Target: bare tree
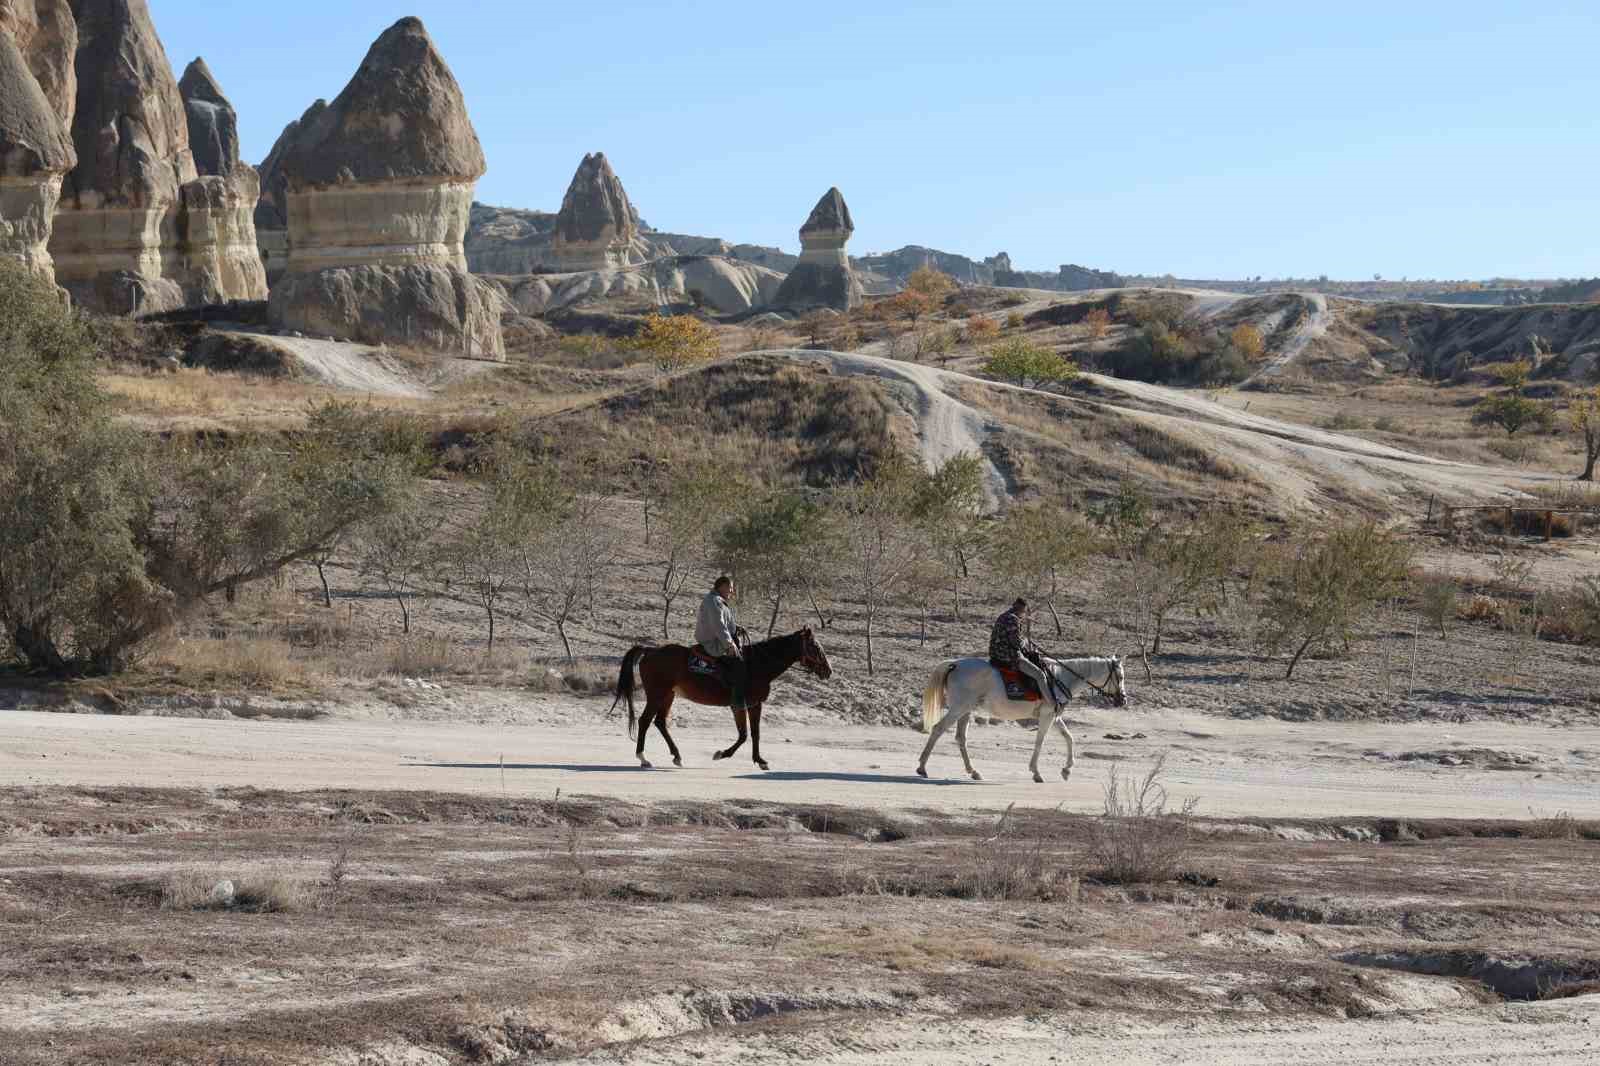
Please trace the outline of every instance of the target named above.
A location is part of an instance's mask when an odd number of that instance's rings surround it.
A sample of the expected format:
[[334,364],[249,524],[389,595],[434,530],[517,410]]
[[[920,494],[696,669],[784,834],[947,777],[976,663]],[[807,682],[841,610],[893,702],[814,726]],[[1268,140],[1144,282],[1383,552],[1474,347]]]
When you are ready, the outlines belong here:
[[377,580],[396,602],[402,614],[403,632],[409,635],[411,618],[408,599],[417,592],[422,579],[435,562],[434,537],[441,525],[441,518],[424,506],[417,493],[411,493],[391,511],[366,525],[360,531],[358,546],[361,574]]
[[873,632],[878,612],[924,555],[924,546],[913,520],[919,473],[907,458],[899,454],[892,456],[869,478],[839,491],[833,499],[833,511],[839,531],[843,563],[855,593],[865,607],[868,675],[874,672]]
[[653,510],[657,517],[657,542],[664,553],[660,591],[663,602],[661,629],[663,639],[670,639],[669,627],[673,604],[685,589],[697,567],[706,562],[716,530],[716,517],[726,513],[740,486],[726,471],[706,462],[668,475],[658,493]]
[[618,537],[605,520],[606,497],[578,493],[560,500],[539,533],[529,539],[520,551],[520,590],[532,613],[543,614],[555,627],[569,663],[575,661],[568,630],[581,605],[588,604],[592,618],[596,593],[606,573],[617,563]]

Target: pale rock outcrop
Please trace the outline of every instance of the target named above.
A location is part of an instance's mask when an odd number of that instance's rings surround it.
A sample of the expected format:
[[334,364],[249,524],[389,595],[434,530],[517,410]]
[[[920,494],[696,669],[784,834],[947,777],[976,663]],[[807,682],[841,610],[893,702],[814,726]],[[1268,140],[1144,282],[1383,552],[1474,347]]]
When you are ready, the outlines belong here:
[[846,311],[861,305],[863,294],[861,283],[854,273],[845,248],[855,228],[849,210],[839,190],[832,187],[819,201],[800,231],[802,250],[800,259],[774,298],[773,305],[779,309],[797,311],[825,308]]
[[0,257],[19,260],[32,271],[53,279],[54,269],[48,246],[63,179],[77,161],[69,129],[76,101],[73,62],[77,44],[76,25],[65,0],[0,0]]
[[186,111],[190,148],[200,177],[181,187],[180,240],[184,258],[183,284],[187,303],[210,304],[234,300],[265,300],[268,294],[265,268],[258,250],[253,215],[261,192],[257,171],[240,160],[236,113],[202,58],[194,60],[178,84]]
[[325,100],[316,100],[299,120],[291,121],[282,132],[258,170],[261,190],[254,214],[258,248],[266,269],[269,286],[276,284],[286,271],[288,263],[288,202],[287,177],[282,168],[283,161],[301,128],[312,121],[329,106]]
[[83,305],[112,313],[151,312],[182,307],[185,301],[178,215],[181,187],[198,177],[188,145],[187,119],[177,84],[144,0],[72,0],[79,34],[75,65],[78,87],[73,136],[79,162],[66,178],[50,244],[58,281]]
[[367,341],[404,343],[477,356],[504,357],[499,293],[468,273],[463,245],[474,186],[487,167],[459,87],[419,19],[405,17],[379,37],[349,85],[329,106],[310,110],[290,136],[274,171],[281,172],[288,227],[288,251],[284,276],[272,288],[269,312],[274,323],[285,328]]
[[728,314],[741,313],[770,303],[784,280],[783,274],[756,265],[714,256],[683,256],[655,260],[649,263],[624,268],[561,274],[544,274],[492,278],[519,314],[535,316],[565,307],[595,302],[626,302],[652,306],[697,302],[714,311]]
[[577,272],[629,266],[646,259],[639,244],[639,219],[620,181],[602,152],[585,155],[577,170],[557,215],[551,249],[552,265],[558,269]]

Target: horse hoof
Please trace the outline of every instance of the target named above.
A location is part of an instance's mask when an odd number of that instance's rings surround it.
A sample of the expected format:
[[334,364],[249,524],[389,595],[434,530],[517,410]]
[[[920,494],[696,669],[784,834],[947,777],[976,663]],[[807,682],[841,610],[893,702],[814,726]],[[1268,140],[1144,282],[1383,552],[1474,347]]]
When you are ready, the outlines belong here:
[[684,764],[681,757],[674,757],[673,762],[675,767],[682,768]]
[[756,764],[761,771],[770,771],[770,765],[764,761],[757,761]]
[[972,771],[971,778],[974,781],[979,782],[983,781],[981,773],[977,771]]
[[928,773],[924,767],[919,766],[916,771],[917,775],[923,778],[928,778]]
[[712,754],[713,761],[720,761],[728,757],[726,753],[721,751],[717,751]]
[[653,764],[646,760],[640,760],[640,768],[646,770],[654,769]]
[[1034,778],[1035,783],[1044,784],[1044,779],[1041,774],[1035,773]]
[[1071,768],[1063,768],[1061,771],[1061,776],[1064,781],[1070,781]]

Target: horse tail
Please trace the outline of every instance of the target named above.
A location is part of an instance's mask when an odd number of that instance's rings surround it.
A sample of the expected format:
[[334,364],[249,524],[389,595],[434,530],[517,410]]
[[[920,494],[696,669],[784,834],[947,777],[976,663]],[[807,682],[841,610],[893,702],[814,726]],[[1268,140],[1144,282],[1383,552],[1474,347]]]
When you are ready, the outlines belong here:
[[942,718],[945,712],[945,688],[949,676],[959,664],[959,660],[950,660],[936,667],[926,684],[923,695],[923,732],[930,732]]
[[637,717],[633,695],[635,684],[635,669],[638,662],[650,649],[644,646],[635,646],[626,653],[622,660],[618,682],[615,692],[615,698],[611,709],[613,712],[619,703],[626,700],[628,715],[628,736],[634,738]]

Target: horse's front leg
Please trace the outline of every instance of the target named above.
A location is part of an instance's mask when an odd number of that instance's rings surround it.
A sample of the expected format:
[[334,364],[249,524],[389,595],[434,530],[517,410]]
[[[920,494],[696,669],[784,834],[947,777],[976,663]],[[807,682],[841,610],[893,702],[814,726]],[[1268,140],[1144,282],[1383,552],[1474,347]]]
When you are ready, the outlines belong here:
[[760,751],[760,727],[762,707],[759,703],[750,708],[749,714],[753,761],[763,772],[770,769],[769,765],[762,757]]
[[983,781],[981,775],[974,767],[969,756],[967,741],[968,728],[971,716],[968,714],[961,717],[957,724],[957,738],[958,744],[965,768],[972,780],[977,781]]
[[667,714],[659,714],[656,719],[656,727],[665,741],[673,758],[674,765],[681,768],[684,764],[679,750],[668,730]]
[[747,739],[747,712],[742,710],[733,712],[738,733],[738,737],[734,744],[727,749],[715,752],[713,756],[714,762],[730,758],[743,746]]
[[1072,734],[1066,727],[1061,717],[1056,717],[1053,724],[1067,744],[1067,761],[1061,772],[1062,780],[1070,780],[1070,774],[1075,765],[1075,743]]
[[1034,781],[1043,784],[1044,780],[1039,770],[1039,761],[1044,740],[1054,714],[1053,705],[1048,701],[1043,701],[1040,705],[1035,743],[1030,766]]

